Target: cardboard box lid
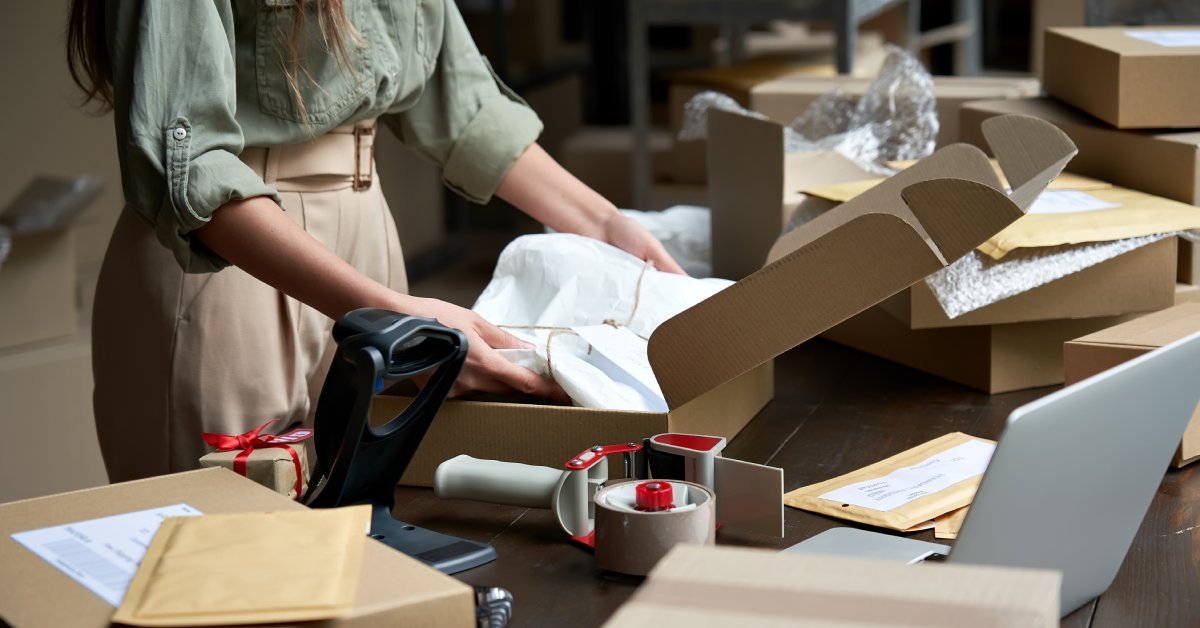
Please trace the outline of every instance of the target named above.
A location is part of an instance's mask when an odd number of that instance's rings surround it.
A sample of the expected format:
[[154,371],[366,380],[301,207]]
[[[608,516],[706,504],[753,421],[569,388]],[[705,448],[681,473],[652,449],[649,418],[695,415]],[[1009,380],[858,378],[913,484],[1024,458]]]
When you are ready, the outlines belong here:
[[1061,27],[1047,29],[1048,34],[1069,38],[1122,56],[1157,57],[1200,56],[1200,46],[1165,46],[1127,35],[1131,31],[1195,31],[1199,28],[1195,26],[1163,26],[1137,27],[1121,26],[1119,27]]
[[[184,502],[206,513],[304,509],[302,505],[225,469],[213,468],[9,503],[0,505],[0,592],[0,617],[16,626],[107,626],[115,610],[100,598],[12,539],[13,533]],[[370,539],[365,548],[354,610],[351,617],[378,614],[405,606],[413,625],[474,625],[474,594],[469,586]],[[286,570],[286,557],[267,558],[280,560],[281,570]]]
[[884,561],[844,557],[797,554],[749,548],[678,546],[659,562],[630,601],[617,611],[605,626],[724,626],[736,621],[812,625],[931,626],[1043,626],[1058,625],[1062,573],[1055,571],[951,564],[907,565]]
[[1070,343],[1079,344],[1094,344],[1110,346],[1123,346],[1150,349],[1155,349],[1179,340],[1200,331],[1200,303],[1184,303],[1075,339]]
[[[673,409],[771,359],[906,288],[961,257],[1016,220],[1076,153],[1075,147],[1061,130],[1041,120],[1025,116],[1004,116],[986,120],[984,132],[1015,190],[1007,197],[984,152],[965,143],[946,147],[873,189],[777,239],[764,268],[663,323],[649,339],[649,360],[669,406]],[[711,111],[710,133],[720,124],[763,123],[739,114]],[[779,194],[779,190],[746,192]],[[783,128],[773,125],[781,138]]]

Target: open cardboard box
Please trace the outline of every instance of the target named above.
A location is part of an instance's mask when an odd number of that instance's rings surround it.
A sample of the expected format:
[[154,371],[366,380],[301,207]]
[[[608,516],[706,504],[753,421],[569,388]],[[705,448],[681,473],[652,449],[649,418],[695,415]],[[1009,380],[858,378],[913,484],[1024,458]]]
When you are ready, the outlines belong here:
[[[682,123],[684,105],[691,97],[707,89],[714,89],[730,95],[747,109],[766,115],[768,119],[781,125],[789,124],[819,98],[837,90],[850,97],[856,99],[865,93],[875,79],[857,76],[842,76],[806,69],[775,78],[759,76],[743,85],[699,84],[677,83],[672,85],[670,99],[672,135],[677,135]],[[960,109],[965,102],[1037,96],[1040,92],[1040,84],[1036,79],[1024,77],[962,77],[934,76],[933,89],[940,125],[936,146],[942,147],[959,141],[959,127]],[[705,144],[703,140],[682,141],[676,140],[671,154],[673,179],[681,181],[704,182],[707,178]]]
[[[858,181],[879,178],[833,152],[784,154],[782,126],[731,112],[710,112],[710,161],[715,169],[710,184],[714,275],[733,278],[742,277],[754,267],[792,215],[822,216],[844,198],[856,199],[868,194],[889,194],[882,182],[873,187],[857,186]],[[1140,248],[1092,267],[955,318],[947,317],[928,285],[921,281],[884,304],[885,309],[913,329],[987,325],[1049,320],[1105,317],[1158,310],[1172,305],[1177,271],[1175,240],[1171,239]],[[1019,178],[1028,167],[1025,156],[1005,138],[992,133],[987,138],[1003,172]],[[938,175],[937,168],[949,168],[933,156],[884,181],[899,181],[898,185]],[[839,184],[855,193],[827,198],[801,193],[814,187],[833,188]],[[1112,194],[1147,196],[1132,190],[1113,190]],[[1082,186],[1103,183],[1071,177]]]
[[[777,240],[767,265],[746,278],[664,322],[649,338],[648,358],[670,409],[667,413],[619,412],[558,406],[448,401],[430,429],[401,483],[428,486],[438,463],[459,454],[558,467],[570,456],[592,445],[635,441],[665,431],[700,433],[731,438],[771,399],[773,358],[880,302],[948,265],[1017,219],[1072,155],[1075,147],[1056,128],[1031,117],[1005,117],[989,123],[989,130],[1006,149],[1027,156],[1022,168],[1009,174],[1017,189],[1011,198],[1000,191],[999,180],[983,152],[968,145],[949,146],[909,170],[909,176],[895,178]],[[411,399],[378,397],[371,409],[376,420],[398,413]]]

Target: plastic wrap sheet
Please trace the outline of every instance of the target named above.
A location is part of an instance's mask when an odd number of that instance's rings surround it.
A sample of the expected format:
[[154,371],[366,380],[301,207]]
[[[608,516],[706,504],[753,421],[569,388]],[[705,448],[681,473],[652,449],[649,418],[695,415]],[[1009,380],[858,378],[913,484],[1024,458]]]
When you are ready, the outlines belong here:
[[[637,258],[603,242],[571,234],[528,235],[514,240],[501,254],[493,278],[472,308],[487,320],[534,345],[532,349],[500,350],[506,359],[544,375],[553,376],[578,406],[619,410],[666,411],[666,406],[645,355],[646,340],[663,321],[733,283],[718,279],[700,279],[656,271]],[[615,354],[604,354],[570,329],[593,326],[620,336],[622,356],[633,362],[632,378],[615,371],[608,360]],[[606,321],[616,321],[617,327],[610,327]]]
[[1194,238],[1191,234],[1167,233],[1112,241],[1039,249],[1024,249],[1015,251],[998,261],[974,251],[927,278],[926,282],[949,318],[954,318],[1010,297],[1030,290],[1168,237],[1180,236]]
[[[939,128],[932,78],[917,60],[899,48],[890,45],[888,56],[880,73],[863,96],[856,100],[837,90],[818,98],[806,111],[785,127],[785,151],[789,153],[828,150],[839,152],[866,170],[882,174],[894,173],[885,162],[918,159],[933,153]],[[715,92],[704,92],[695,96],[685,105],[684,120],[679,135],[682,140],[704,139],[707,134],[707,114],[710,109],[733,111],[761,119],[766,116],[745,109],[729,96]]]

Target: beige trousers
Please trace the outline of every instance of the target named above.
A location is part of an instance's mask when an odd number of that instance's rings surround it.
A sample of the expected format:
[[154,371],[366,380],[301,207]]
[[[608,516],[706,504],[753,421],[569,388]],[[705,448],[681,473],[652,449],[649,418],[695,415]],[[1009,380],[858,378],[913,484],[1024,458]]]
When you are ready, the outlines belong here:
[[[200,433],[241,434],[271,419],[282,419],[267,429],[275,434],[301,423],[310,423],[332,353],[331,320],[233,266],[211,274],[185,274],[147,226],[131,211],[124,211],[115,228],[99,278],[93,322],[94,411],[98,434],[110,481],[115,482],[198,468],[198,460],[207,450]],[[280,191],[287,215],[328,248],[372,278],[401,292],[408,288],[396,227],[377,183],[362,189],[366,176],[374,177],[368,140],[348,129],[340,129],[309,144],[280,148],[248,148],[241,157]]]

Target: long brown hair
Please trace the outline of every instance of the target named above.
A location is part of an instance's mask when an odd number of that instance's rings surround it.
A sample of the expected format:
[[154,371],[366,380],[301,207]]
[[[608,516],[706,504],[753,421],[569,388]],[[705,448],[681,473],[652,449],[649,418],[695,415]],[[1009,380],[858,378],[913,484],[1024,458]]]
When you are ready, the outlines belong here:
[[[66,38],[68,67],[73,80],[84,93],[83,105],[96,101],[103,112],[113,107],[112,69],[108,51],[106,20],[106,0],[70,0]],[[353,67],[349,65],[346,44],[347,37],[356,40],[359,36],[348,20],[345,10],[345,0],[315,0],[318,26],[327,49],[336,51],[341,61],[353,71]],[[293,25],[290,37],[289,54],[284,71],[302,117],[307,122],[307,115],[300,88],[302,75],[307,76],[301,63],[300,50],[306,31],[309,9],[305,0],[298,0],[295,4]]]

